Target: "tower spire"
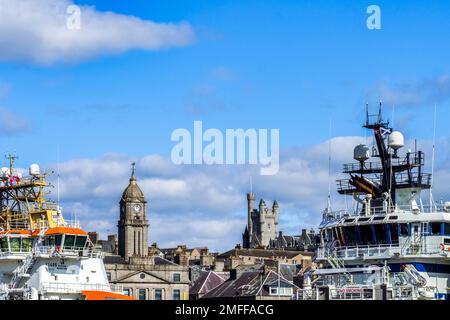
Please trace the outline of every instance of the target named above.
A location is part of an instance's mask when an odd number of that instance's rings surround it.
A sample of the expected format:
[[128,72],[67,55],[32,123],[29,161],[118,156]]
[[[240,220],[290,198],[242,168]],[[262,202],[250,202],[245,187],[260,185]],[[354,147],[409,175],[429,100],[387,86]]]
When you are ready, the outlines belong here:
[[132,170],[131,179],[129,180],[133,180],[137,179],[135,177],[135,170],[136,164],[134,161],[131,165],[131,172]]

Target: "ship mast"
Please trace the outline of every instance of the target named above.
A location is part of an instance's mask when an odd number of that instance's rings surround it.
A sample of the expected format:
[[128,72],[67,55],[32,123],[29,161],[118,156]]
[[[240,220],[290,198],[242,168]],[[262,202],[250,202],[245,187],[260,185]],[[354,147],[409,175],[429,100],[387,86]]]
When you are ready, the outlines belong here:
[[[404,139],[402,134],[390,127],[389,121],[384,121],[382,115],[382,102],[380,101],[377,114],[369,114],[369,108],[366,104],[366,120],[363,127],[373,131],[376,148],[372,149],[372,155],[366,145],[355,146],[354,157],[359,163],[345,164],[343,172],[350,175],[350,179],[344,179],[338,180],[338,193],[346,195],[353,195],[368,211],[375,212],[374,208],[383,208],[380,212],[389,212],[398,205],[396,198],[399,192],[403,194],[400,205],[409,205],[412,210],[414,199],[422,189],[429,189],[431,185],[431,175],[421,172],[424,165],[424,152],[415,150],[413,153],[409,150],[403,158],[398,154],[398,150],[404,146]],[[371,157],[379,158],[379,161],[368,161]],[[365,196],[365,201],[357,197],[361,195]],[[405,197],[409,199],[405,203]]]

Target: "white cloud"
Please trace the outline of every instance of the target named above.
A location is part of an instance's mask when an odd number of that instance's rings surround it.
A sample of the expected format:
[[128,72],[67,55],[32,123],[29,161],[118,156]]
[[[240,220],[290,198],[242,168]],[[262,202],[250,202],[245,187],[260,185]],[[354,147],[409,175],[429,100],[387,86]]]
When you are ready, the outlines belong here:
[[30,123],[28,119],[24,116],[15,113],[10,111],[6,108],[0,107],[0,133],[10,134],[30,129]]
[[193,29],[188,22],[174,23],[159,23],[130,16],[109,12],[100,12],[91,6],[81,6],[80,29],[68,29],[66,20],[71,16],[66,9],[73,4],[73,0],[0,0],[0,60],[7,61],[25,61],[44,65],[59,62],[75,62],[91,59],[101,55],[116,54],[135,49],[148,50],[157,50],[170,47],[177,47],[189,45],[193,42],[195,37]]
[[408,81],[396,83],[386,82],[378,83],[368,90],[367,94],[370,99],[381,99],[389,105],[402,106],[420,106],[442,102],[446,101],[450,96],[450,76],[446,74],[436,76],[415,81]]

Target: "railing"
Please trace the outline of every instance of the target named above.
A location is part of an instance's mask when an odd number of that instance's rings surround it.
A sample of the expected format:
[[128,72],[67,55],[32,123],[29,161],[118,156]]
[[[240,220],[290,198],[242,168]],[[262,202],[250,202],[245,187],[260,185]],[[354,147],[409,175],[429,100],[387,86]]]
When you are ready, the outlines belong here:
[[102,256],[102,252],[89,247],[85,248],[75,247],[67,247],[45,246],[36,246],[35,251],[36,255],[53,256],[76,257],[80,257],[101,258]]
[[330,289],[330,293],[329,296],[330,300],[374,300],[374,292],[373,288],[367,288],[360,286],[362,287],[347,287],[332,289]]
[[[431,174],[427,173],[421,173],[420,176],[417,172],[410,175],[406,173],[395,173],[395,180],[397,186],[404,186],[410,183],[426,187],[431,185]],[[349,179],[336,179],[337,188],[338,192],[357,192],[359,191],[356,187],[351,184]],[[369,177],[365,178],[376,185],[381,185],[381,178]]]
[[64,220],[64,223],[61,224],[61,226],[69,227],[74,228],[80,228],[81,224],[80,226],[80,221],[78,220]]
[[423,254],[432,255],[442,255],[442,251],[438,245],[421,243],[416,246],[412,243],[402,245],[398,244],[368,245],[366,246],[356,246],[336,247],[332,250],[323,247],[319,247],[316,252],[316,258],[323,259],[328,259],[328,257],[334,255],[340,259],[367,258],[381,258],[390,257],[396,254],[404,256],[411,256]]
[[[408,155],[402,158],[391,158],[391,162],[393,166],[419,166],[424,164],[424,152],[413,152]],[[363,162],[363,170],[381,170],[382,166],[380,162],[370,162]],[[359,171],[361,168],[361,163],[349,163],[343,165],[344,172],[350,172]]]
[[110,292],[123,293],[123,286],[119,285],[99,284],[74,283],[50,282],[46,282],[41,284],[40,290],[42,291],[54,293],[79,293],[86,290],[93,291],[103,291]]
[[[387,214],[410,213],[421,213],[444,212],[450,212],[449,208],[444,206],[446,205],[441,203],[436,203],[431,205],[423,205],[419,204],[415,205],[399,205],[376,206],[372,207],[372,205],[368,211],[370,217],[371,216],[377,214]],[[350,217],[354,218],[359,217],[367,217],[367,215],[362,215],[363,210],[351,211],[347,210],[343,209],[345,210],[340,210],[328,212],[324,212],[323,219],[324,217],[324,221],[334,221],[339,220],[345,217]],[[370,222],[368,220],[363,222]]]

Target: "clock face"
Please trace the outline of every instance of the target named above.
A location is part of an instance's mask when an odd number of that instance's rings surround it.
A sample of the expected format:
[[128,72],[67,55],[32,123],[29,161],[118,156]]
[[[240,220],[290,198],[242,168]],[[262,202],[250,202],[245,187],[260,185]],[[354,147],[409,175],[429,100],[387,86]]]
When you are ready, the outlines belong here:
[[138,204],[134,204],[133,207],[133,209],[135,213],[139,213],[141,209],[141,206]]

